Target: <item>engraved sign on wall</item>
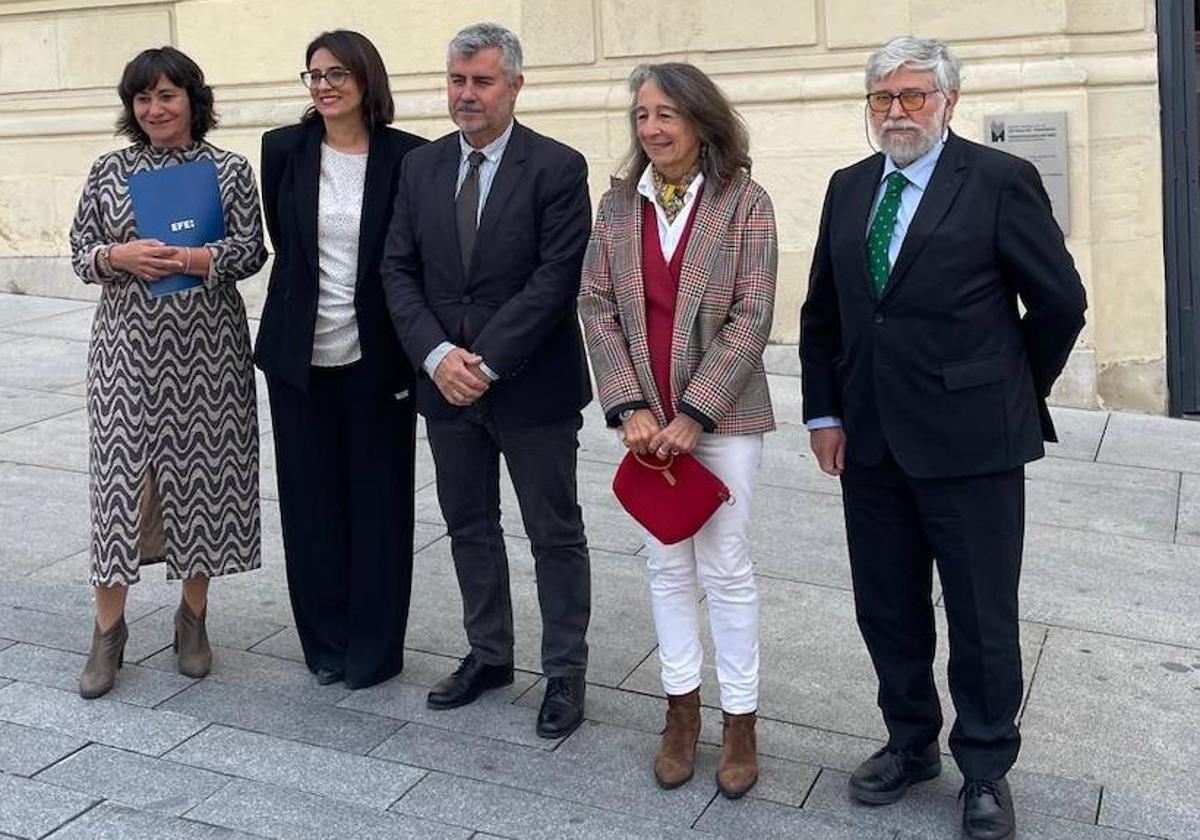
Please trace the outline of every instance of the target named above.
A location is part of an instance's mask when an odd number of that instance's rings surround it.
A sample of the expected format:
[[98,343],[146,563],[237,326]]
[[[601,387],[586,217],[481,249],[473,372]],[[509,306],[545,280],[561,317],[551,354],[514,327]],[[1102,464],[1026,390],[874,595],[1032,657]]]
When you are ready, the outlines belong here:
[[1070,235],[1070,215],[1067,122],[1066,112],[989,115],[984,118],[983,142],[987,145],[1021,157],[1029,161],[1037,168],[1050,199],[1054,216],[1064,234]]

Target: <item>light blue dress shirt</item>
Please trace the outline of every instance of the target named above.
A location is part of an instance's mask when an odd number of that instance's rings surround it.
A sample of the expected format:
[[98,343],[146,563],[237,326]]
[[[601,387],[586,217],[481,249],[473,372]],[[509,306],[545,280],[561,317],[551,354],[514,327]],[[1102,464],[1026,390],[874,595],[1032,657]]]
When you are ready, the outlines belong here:
[[[893,171],[902,171],[909,182],[903,189],[888,251],[889,266],[895,266],[909,227],[923,197],[945,144],[946,132],[943,137],[926,153],[901,170],[896,165],[890,156],[886,156],[883,170],[866,229],[869,231],[885,192],[887,178]],[[810,431],[823,428],[837,427],[841,425],[841,419],[832,415],[810,419],[806,425]]]
[[[502,159],[503,154],[511,137],[514,122],[510,122],[504,133],[491,143],[479,150],[485,157],[479,168],[479,200],[476,222],[478,226],[489,193]],[[449,341],[443,341],[428,354],[422,366],[428,375],[432,378],[436,369],[441,362],[456,346]],[[456,185],[456,197],[469,171],[469,155],[474,149],[460,132],[460,162]],[[485,363],[481,363],[481,370],[494,382],[498,377]]]

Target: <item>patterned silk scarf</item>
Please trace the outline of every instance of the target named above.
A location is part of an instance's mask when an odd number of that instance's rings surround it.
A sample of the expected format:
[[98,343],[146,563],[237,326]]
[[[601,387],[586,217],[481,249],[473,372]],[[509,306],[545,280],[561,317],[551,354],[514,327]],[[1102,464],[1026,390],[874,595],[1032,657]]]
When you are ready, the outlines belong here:
[[668,182],[653,165],[651,171],[656,200],[664,211],[669,224],[673,223],[685,206],[685,198],[690,186],[699,172],[698,166],[677,183]]

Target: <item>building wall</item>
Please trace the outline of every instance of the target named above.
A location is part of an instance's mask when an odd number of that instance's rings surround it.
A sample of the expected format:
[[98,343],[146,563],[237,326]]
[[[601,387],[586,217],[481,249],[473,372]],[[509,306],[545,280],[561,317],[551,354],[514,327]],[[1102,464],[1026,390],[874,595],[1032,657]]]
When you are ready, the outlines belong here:
[[[66,263],[66,233],[89,161],[120,142],[111,135],[118,101],[113,90],[124,62],[142,48],[171,42],[197,59],[214,85],[223,125],[210,138],[255,160],[262,130],[296,120],[307,99],[297,79],[306,42],[321,28],[355,27],[376,41],[392,75],[400,127],[433,138],[451,129],[442,93],[445,43],[458,28],[484,16],[503,22],[521,35],[527,53],[526,80],[517,111],[527,123],[580,149],[590,160],[593,200],[598,199],[627,144],[625,77],[643,60],[688,59],[712,74],[736,103],[751,127],[755,175],[775,199],[782,250],[774,341],[794,344],[823,194],[830,172],[870,153],[864,134],[862,68],[867,54],[891,35],[909,32],[949,39],[965,62],[963,93],[952,127],[978,140],[985,113],[1063,111],[1069,114],[1072,234],[1068,242],[1089,290],[1090,320],[1056,395],[1061,403],[1166,410],[1161,174],[1154,0],[737,0],[490,0],[466,5],[409,0],[332,4],[277,0],[0,0],[0,289],[62,295],[95,294],[74,280]],[[252,308],[262,301],[262,277],[243,286]]]

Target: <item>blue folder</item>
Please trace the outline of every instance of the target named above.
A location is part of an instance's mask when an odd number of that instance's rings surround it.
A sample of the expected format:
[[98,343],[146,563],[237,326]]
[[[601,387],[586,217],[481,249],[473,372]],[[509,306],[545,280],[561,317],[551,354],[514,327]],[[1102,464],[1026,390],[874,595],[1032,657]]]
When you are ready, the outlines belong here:
[[[154,238],[169,245],[197,247],[225,238],[225,227],[216,167],[212,160],[199,160],[192,162],[136,173],[128,176],[128,187],[139,238]],[[159,297],[202,285],[202,277],[179,273],[147,283],[152,295]]]

